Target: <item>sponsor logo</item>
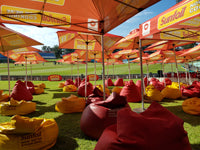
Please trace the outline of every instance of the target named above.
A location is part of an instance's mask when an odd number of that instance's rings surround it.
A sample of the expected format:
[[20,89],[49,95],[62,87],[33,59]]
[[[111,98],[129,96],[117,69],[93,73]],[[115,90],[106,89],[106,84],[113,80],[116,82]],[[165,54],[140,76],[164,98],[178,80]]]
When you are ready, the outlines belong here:
[[49,75],[48,78],[49,81],[61,81],[62,80],[62,76],[58,75]]
[[88,19],[88,30],[91,30],[98,31],[98,20],[94,19]]
[[161,29],[173,24],[177,23],[185,19],[189,18],[198,14],[199,14],[200,10],[200,0],[194,0],[184,4],[183,6],[179,7],[178,8],[171,11],[163,15],[158,18],[158,29]]
[[[3,5],[1,8],[1,13],[4,14],[9,14],[6,16],[10,17],[10,18],[5,17],[1,16],[1,18],[2,20],[13,21],[13,20],[14,19],[20,20],[26,22],[35,23],[40,24],[41,20],[41,16],[42,15],[38,14],[38,10],[30,9],[28,9],[17,7]],[[42,24],[49,25],[57,25],[67,23],[65,22],[71,23],[71,16],[66,14],[57,13],[53,12],[44,11],[45,16],[44,14],[42,17]],[[63,27],[70,27],[70,25],[66,25]],[[34,14],[29,14],[31,13],[36,13]],[[9,19],[11,18],[14,18],[12,19]]]
[[150,21],[146,22],[143,24],[142,25],[142,35],[144,36],[150,34]]
[[[58,5],[63,6],[65,2],[65,0],[46,0],[46,3]],[[34,0],[32,1],[36,1],[44,3],[44,0]]]
[[[86,49],[86,44],[84,40],[80,39],[75,39],[74,45],[74,49]],[[91,40],[88,44],[88,50],[94,50],[94,49],[96,42],[95,40]]]

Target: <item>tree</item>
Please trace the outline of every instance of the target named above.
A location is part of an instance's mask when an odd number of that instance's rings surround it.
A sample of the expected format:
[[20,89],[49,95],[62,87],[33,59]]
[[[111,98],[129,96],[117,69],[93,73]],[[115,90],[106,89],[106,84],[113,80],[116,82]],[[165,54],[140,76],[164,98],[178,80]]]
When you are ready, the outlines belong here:
[[56,58],[61,58],[62,52],[62,50],[57,46],[59,45],[53,45],[55,46],[51,48],[51,51],[55,53]]

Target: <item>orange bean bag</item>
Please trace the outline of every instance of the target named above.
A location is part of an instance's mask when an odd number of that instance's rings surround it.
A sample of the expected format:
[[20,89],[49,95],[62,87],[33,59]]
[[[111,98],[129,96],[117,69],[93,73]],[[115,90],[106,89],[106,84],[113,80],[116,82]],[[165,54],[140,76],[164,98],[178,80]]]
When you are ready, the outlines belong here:
[[200,115],[200,98],[194,97],[195,98],[191,98],[184,100],[184,102],[182,104],[182,108],[184,112],[192,115]]
[[118,111],[117,116],[117,120],[116,124],[110,126],[105,129],[98,141],[95,147],[95,150],[108,150],[106,149],[113,150],[192,150],[188,138],[187,133],[183,127],[183,120],[179,118],[156,102],[153,102],[148,109],[143,112],[139,114],[133,111],[129,108],[124,108]]

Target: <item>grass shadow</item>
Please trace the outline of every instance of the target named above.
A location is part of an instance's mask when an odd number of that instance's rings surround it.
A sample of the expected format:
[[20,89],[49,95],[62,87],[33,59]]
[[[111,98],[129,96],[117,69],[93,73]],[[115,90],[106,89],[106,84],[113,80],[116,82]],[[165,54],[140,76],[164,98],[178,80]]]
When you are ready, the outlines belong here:
[[200,150],[200,144],[191,144],[192,150]]
[[46,91],[58,92],[63,92],[63,89],[57,89],[53,90],[48,90]]
[[38,100],[34,100],[36,99],[32,100],[32,102],[34,102],[38,105],[43,105],[47,104]]
[[62,93],[54,93],[53,95],[53,99],[56,98],[68,97],[72,94],[78,96],[78,93],[76,92],[66,92]]
[[178,105],[180,106],[165,106],[165,108],[166,108],[171,112],[180,118],[185,122],[186,122],[191,125],[194,126],[200,125],[200,121],[199,116],[191,115],[184,112],[182,108],[182,105]]

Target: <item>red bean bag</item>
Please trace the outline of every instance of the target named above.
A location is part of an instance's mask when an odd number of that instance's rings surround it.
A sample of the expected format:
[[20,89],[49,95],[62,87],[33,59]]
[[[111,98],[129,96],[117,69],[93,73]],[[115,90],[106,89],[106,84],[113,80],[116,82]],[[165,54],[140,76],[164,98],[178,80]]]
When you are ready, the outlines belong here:
[[[84,97],[85,97],[85,87],[85,82],[82,81],[78,89],[78,95]],[[93,85],[89,82],[86,83],[87,84],[86,88],[87,86],[87,91],[86,96],[90,96],[88,95],[92,94],[93,90]]]
[[[87,76],[87,82],[89,82],[89,76]],[[85,82],[85,78],[81,81],[84,82]]]
[[19,80],[16,82],[11,94],[11,97],[13,97],[13,99],[17,100],[21,101],[19,100],[31,101],[33,98],[31,93],[26,87],[25,83]]
[[114,86],[113,82],[112,82],[111,78],[107,78],[109,79],[105,81],[105,85],[106,87],[110,86]]
[[150,82],[148,80],[146,76],[144,79],[145,88],[148,84],[149,85]]
[[156,102],[153,102],[148,109],[143,112],[139,114],[133,111],[129,108],[124,108],[118,111],[117,118],[117,123],[106,128],[99,139],[96,145],[95,150],[101,150],[105,149],[114,150],[192,150],[188,138],[187,133],[183,127],[183,120],[179,118]]
[[166,86],[169,85],[173,84],[172,83],[172,81],[168,78],[164,78],[162,82],[164,84],[166,84]]
[[197,86],[191,85],[186,87],[182,86],[181,88],[181,92],[183,96],[192,97],[200,97],[200,88]]
[[141,80],[137,80],[136,83],[136,85],[141,96]]
[[[32,94],[36,93],[35,92],[34,84],[30,81],[27,81],[27,88],[30,92]],[[24,82],[25,83],[26,85],[26,82]]]
[[118,78],[114,83],[114,86],[124,86],[123,79],[122,78]]
[[81,83],[81,78],[76,78],[75,81],[75,83],[74,83],[76,87],[80,87],[79,86]]
[[70,85],[74,85],[74,83],[72,79],[67,79],[65,82],[64,86],[65,84],[65,86]]
[[193,81],[192,85],[197,87],[200,88],[200,82],[198,81]]
[[121,96],[114,92],[104,101],[100,101],[93,103],[92,103],[85,108],[82,114],[80,122],[80,127],[84,134],[92,138],[97,139],[99,138],[105,128],[112,124],[114,124],[116,123],[117,111],[125,107],[129,107],[129,105],[128,105],[125,97]]
[[103,101],[103,94],[102,90],[101,92],[99,88],[95,87],[92,94],[89,95],[86,101],[86,105],[90,105],[88,104],[99,101]]
[[121,96],[125,96],[128,102],[140,102],[141,100],[141,96],[140,91],[139,91],[137,86],[134,84],[133,80],[128,81],[127,83],[122,89],[120,93]]

